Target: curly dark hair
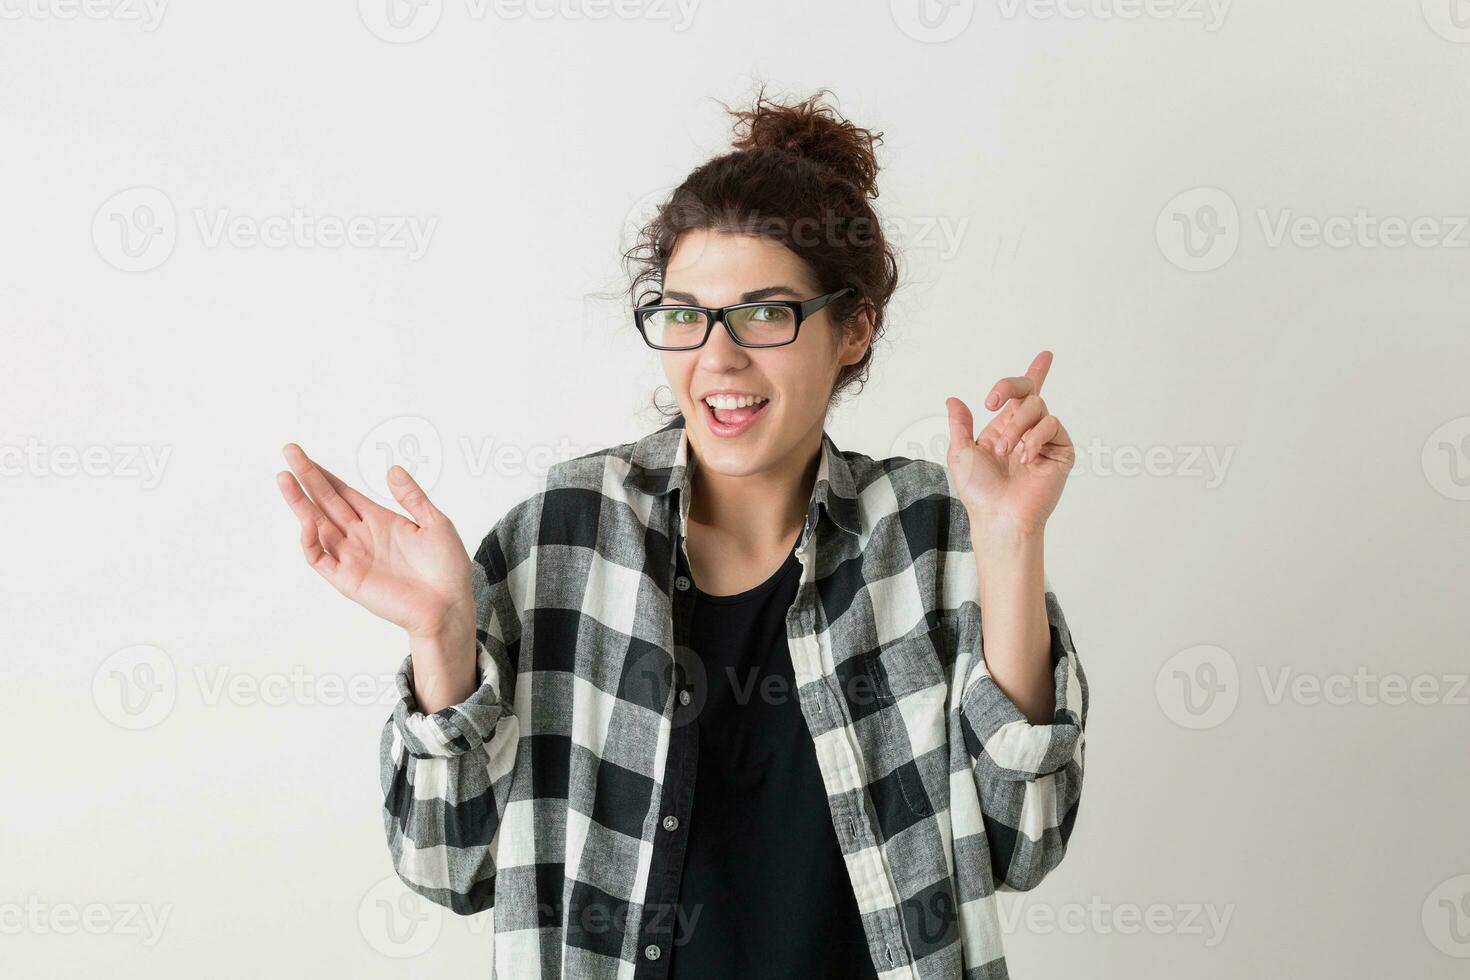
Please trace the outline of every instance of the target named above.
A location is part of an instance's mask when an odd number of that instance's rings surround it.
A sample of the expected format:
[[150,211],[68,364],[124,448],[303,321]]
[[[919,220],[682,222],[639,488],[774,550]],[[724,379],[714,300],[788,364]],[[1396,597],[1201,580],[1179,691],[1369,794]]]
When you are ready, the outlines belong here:
[[859,312],[870,311],[873,321],[871,340],[861,360],[841,368],[829,399],[829,408],[843,390],[866,382],[874,344],[883,334],[885,309],[898,283],[898,262],[869,200],[878,197],[875,147],[883,135],[855,126],[822,101],[826,88],[795,104],[766,99],[763,84],[749,109],[735,109],[720,103],[735,120],[732,150],[700,165],[664,200],[623,257],[632,274],[629,297],[634,307],[659,300],[667,267],[682,234],[697,229],[763,236],[789,248],[807,264],[824,294],[849,286],[854,290],[825,307],[836,325],[852,330]]

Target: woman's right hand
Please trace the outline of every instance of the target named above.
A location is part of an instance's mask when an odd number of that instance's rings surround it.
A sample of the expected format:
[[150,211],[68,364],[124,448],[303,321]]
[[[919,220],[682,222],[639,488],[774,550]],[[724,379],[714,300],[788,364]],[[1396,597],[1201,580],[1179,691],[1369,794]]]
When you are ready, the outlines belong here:
[[301,524],[300,543],[308,564],[338,591],[374,614],[405,629],[411,637],[440,641],[453,638],[472,645],[476,621],[470,558],[451,520],[435,507],[406,470],[396,464],[388,470],[388,484],[395,498],[411,516],[412,520],[372,501],[311,460],[296,443],[287,443],[282,450],[291,470],[277,473],[277,486]]

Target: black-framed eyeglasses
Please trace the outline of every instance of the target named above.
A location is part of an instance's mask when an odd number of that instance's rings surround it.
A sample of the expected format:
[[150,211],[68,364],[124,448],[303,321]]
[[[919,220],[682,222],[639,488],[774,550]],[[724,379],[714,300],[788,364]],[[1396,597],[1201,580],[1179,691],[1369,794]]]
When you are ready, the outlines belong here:
[[745,347],[760,348],[786,345],[796,341],[801,323],[836,298],[854,290],[849,286],[806,301],[765,300],[715,308],[678,304],[661,304],[635,307],[635,324],[648,345],[658,350],[685,350],[699,348],[708,340],[716,321],[721,322],[736,344]]

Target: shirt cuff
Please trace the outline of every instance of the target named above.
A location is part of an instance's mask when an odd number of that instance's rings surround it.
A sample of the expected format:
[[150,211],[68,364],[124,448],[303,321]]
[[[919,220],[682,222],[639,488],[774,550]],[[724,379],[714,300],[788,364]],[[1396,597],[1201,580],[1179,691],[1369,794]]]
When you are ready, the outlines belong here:
[[395,676],[399,699],[394,709],[393,718],[407,751],[418,758],[454,757],[479,747],[492,735],[507,707],[495,685],[485,680],[497,674],[489,652],[482,641],[477,640],[476,690],[461,703],[446,707],[431,715],[424,714],[420,709],[414,692],[411,655],[405,658]]
[[1082,674],[1054,597],[1048,593],[1047,603],[1055,698],[1051,724],[1033,724],[995,682],[983,664],[983,643],[977,643],[980,661],[961,698],[961,718],[967,747],[979,774],[998,780],[1029,781],[1060,771],[1073,760],[1083,735],[1086,714]]

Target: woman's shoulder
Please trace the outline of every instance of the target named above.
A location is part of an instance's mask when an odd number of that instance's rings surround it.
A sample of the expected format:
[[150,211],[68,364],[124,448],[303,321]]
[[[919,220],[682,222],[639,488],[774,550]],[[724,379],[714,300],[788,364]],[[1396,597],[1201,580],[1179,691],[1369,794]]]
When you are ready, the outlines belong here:
[[597,539],[599,523],[608,511],[631,500],[629,474],[636,471],[641,439],[606,446],[550,463],[535,487],[510,506],[485,537],[495,539],[507,565],[512,567],[527,557],[536,546],[563,544],[593,546]]
[[919,503],[951,505],[955,501],[946,466],[928,459],[897,455],[875,457],[853,450],[839,450],[838,454],[846,467],[852,488],[862,511],[875,517],[890,509],[900,511]]

